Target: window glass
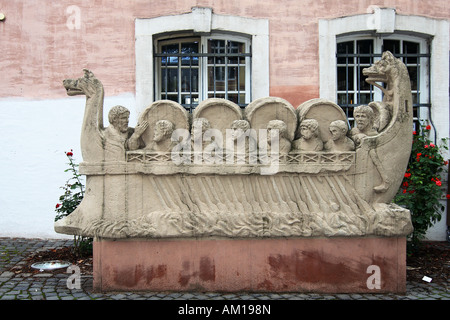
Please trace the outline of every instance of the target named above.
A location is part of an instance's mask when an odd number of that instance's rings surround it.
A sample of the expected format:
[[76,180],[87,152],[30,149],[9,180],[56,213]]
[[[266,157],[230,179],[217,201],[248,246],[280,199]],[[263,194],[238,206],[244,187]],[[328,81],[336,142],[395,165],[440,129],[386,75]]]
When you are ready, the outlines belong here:
[[[370,66],[381,57],[381,53],[385,51],[389,51],[404,62],[407,67],[410,78],[413,100],[415,117],[419,116],[419,111],[420,107],[425,106],[430,107],[429,102],[422,99],[420,95],[424,93],[423,87],[429,85],[424,78],[430,77],[425,67],[427,61],[423,55],[419,56],[421,52],[420,42],[412,41],[408,39],[397,39],[390,37],[386,39],[380,38],[366,38],[360,37],[359,39],[340,41],[337,42],[336,50],[337,56],[337,102],[344,110],[348,116],[352,115],[354,106],[368,103],[375,100],[382,101],[382,92],[365,81],[366,77],[363,74],[363,69]],[[349,119],[351,123],[353,119]]]
[[208,37],[199,37],[197,38],[183,38],[167,40],[160,40],[157,45],[158,49],[155,53],[155,62],[158,70],[156,82],[157,89],[156,91],[157,99],[167,99],[179,102],[189,108],[203,100],[210,97],[223,98],[233,101],[244,107],[249,98],[250,66],[251,53],[247,52],[249,47],[244,41],[237,41],[233,39],[228,39]]

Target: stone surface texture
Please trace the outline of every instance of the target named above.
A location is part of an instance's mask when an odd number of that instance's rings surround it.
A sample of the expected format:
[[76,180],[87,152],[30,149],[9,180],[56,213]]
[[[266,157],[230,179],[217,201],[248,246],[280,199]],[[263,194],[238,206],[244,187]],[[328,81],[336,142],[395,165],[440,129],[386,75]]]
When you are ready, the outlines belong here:
[[196,238],[201,237],[250,238],[285,237],[360,237],[373,236],[390,237],[407,236],[412,230],[410,212],[390,202],[399,188],[409,158],[412,136],[412,98],[409,78],[405,65],[389,52],[384,52],[381,60],[364,70],[368,82],[381,88],[385,92],[383,101],[370,103],[355,110],[356,128],[345,128],[348,147],[345,151],[329,148],[333,139],[331,128],[339,121],[348,122],[341,108],[333,102],[321,99],[312,99],[295,108],[284,99],[272,97],[256,99],[244,109],[225,99],[209,99],[201,102],[191,115],[181,106],[171,101],[155,101],[142,113],[135,128],[128,127],[128,110],[120,105],[109,113],[110,126],[103,128],[103,86],[90,70],[85,70],[82,78],[63,80],[68,95],[86,95],[86,103],[81,139],[82,161],[79,172],[86,175],[86,194],[80,206],[69,216],[55,223],[55,230],[60,233],[103,238]]

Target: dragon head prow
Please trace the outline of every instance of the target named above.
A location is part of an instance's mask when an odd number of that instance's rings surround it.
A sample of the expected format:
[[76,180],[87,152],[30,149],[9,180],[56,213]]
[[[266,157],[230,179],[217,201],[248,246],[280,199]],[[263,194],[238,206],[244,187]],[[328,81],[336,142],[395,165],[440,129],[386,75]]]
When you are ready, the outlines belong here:
[[367,76],[366,82],[372,84],[375,82],[387,82],[394,79],[398,74],[398,69],[400,64],[398,59],[389,51],[385,51],[382,55],[381,59],[377,61],[371,66],[363,69],[363,75]]
[[63,80],[63,84],[69,96],[79,95],[83,95],[90,96],[98,91],[102,86],[101,82],[96,78],[92,71],[91,72],[89,69],[83,68],[84,76],[77,79],[67,79]]

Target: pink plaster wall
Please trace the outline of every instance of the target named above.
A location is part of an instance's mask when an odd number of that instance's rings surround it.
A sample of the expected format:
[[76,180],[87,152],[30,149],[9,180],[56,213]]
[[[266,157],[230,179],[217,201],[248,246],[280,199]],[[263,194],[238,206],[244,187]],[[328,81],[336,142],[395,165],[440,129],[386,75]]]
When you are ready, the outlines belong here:
[[[6,20],[0,23],[0,68],[1,72],[0,97],[21,97],[36,99],[67,97],[60,81],[65,78],[80,74],[82,68],[89,67],[104,84],[107,96],[135,92],[134,19],[146,18],[190,12],[193,6],[212,7],[214,13],[270,19],[270,95],[284,97],[295,106],[306,100],[319,96],[318,45],[318,19],[366,13],[368,6],[394,7],[399,14],[421,15],[436,18],[450,18],[448,0],[417,1],[413,0],[349,0],[335,1],[311,0],[293,1],[289,0],[273,1],[247,0],[136,0],[131,2],[123,0],[87,0],[77,1],[69,0],[49,1],[14,0],[0,2],[0,11],[6,15]],[[66,25],[68,17],[66,8],[75,4],[81,9],[81,29],[69,30]]]

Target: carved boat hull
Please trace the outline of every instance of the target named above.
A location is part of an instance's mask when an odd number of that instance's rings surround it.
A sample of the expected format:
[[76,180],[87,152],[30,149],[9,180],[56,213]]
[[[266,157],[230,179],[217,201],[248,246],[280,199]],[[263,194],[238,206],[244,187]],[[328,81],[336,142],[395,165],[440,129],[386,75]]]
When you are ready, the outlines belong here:
[[[227,237],[231,238],[369,236],[405,236],[413,231],[409,211],[390,203],[401,183],[410,155],[412,135],[412,100],[408,74],[402,66],[395,79],[389,81],[384,101],[371,107],[384,107],[390,110],[390,120],[377,122],[379,133],[363,138],[355,151],[318,151],[292,150],[288,153],[275,153],[276,145],[271,144],[271,153],[267,154],[259,143],[257,151],[244,154],[229,151],[230,144],[219,143],[218,135],[226,135],[235,121],[247,121],[260,141],[271,120],[285,123],[278,136],[290,142],[298,136],[299,121],[315,119],[318,124],[317,138],[325,141],[331,139],[329,127],[336,120],[347,121],[341,108],[331,101],[315,99],[306,102],[295,110],[287,101],[279,98],[264,98],[254,101],[243,111],[231,102],[218,99],[205,100],[191,118],[180,105],[170,101],[156,101],[144,111],[139,121],[149,123],[151,128],[143,132],[141,137],[148,147],[133,151],[125,151],[110,161],[101,154],[88,155],[80,167],[80,173],[86,175],[86,194],[81,204],[73,213],[55,223],[55,230],[61,233],[103,238],[152,238]],[[169,152],[157,152],[149,147],[154,141],[153,124],[160,120],[170,121],[176,129],[186,133],[172,138],[177,145]],[[208,137],[212,149],[205,147],[203,153],[192,152],[188,129],[196,119],[218,128],[214,140],[206,131],[202,137]],[[100,118],[97,114],[97,121],[85,118],[85,126],[94,126],[94,131],[102,127]],[[103,147],[107,149],[110,144],[104,142]]]

